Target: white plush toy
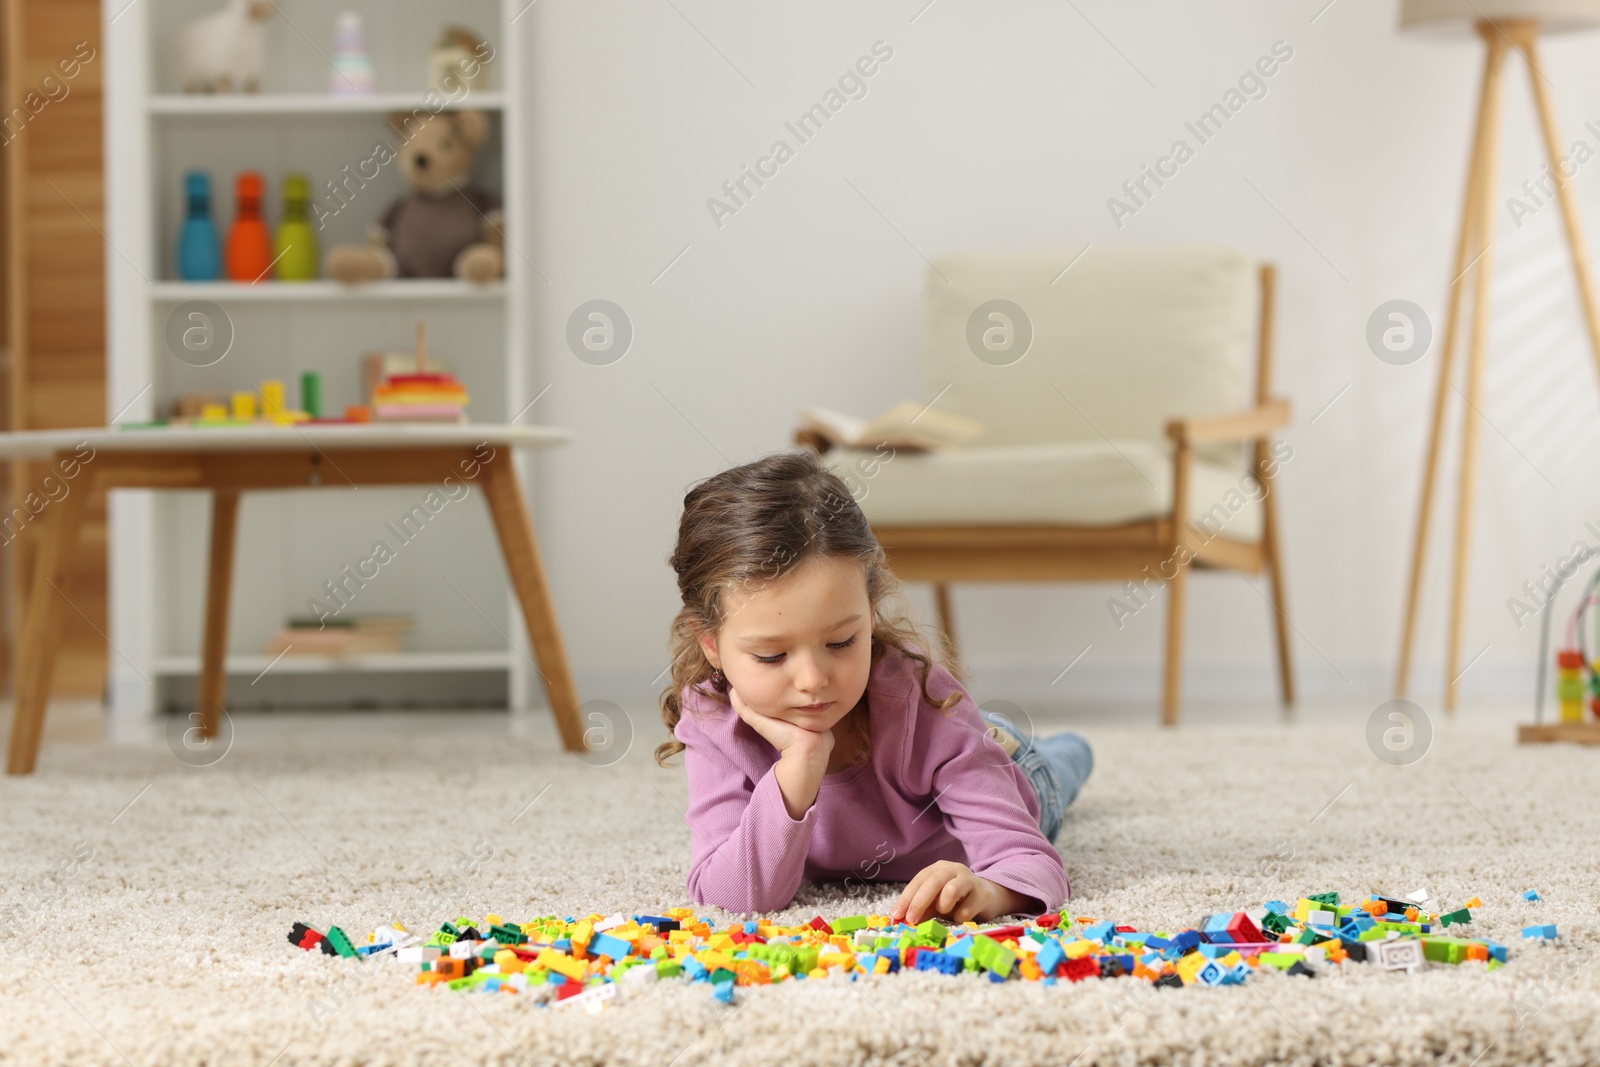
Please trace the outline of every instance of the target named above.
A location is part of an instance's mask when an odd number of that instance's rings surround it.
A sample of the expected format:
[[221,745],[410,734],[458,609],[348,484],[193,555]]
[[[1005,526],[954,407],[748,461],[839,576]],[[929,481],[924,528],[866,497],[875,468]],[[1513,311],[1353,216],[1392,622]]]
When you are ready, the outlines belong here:
[[264,23],[275,12],[272,0],[227,0],[222,10],[196,20],[184,30],[179,41],[179,65],[185,92],[242,91],[255,92],[258,88],[262,62]]

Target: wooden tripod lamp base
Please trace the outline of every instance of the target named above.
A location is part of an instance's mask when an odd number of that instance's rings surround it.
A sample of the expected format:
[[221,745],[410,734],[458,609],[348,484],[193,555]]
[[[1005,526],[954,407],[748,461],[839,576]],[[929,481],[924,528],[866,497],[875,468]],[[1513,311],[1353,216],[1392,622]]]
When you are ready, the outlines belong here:
[[1451,280],[1411,564],[1395,693],[1405,697],[1447,399],[1452,390],[1452,365],[1463,294],[1469,283],[1474,291],[1462,407],[1460,480],[1456,519],[1444,695],[1445,710],[1454,711],[1461,674],[1461,645],[1472,517],[1475,500],[1475,473],[1484,353],[1487,338],[1503,67],[1508,51],[1514,49],[1524,56],[1546,151],[1556,182],[1555,197],[1559,205],[1591,348],[1600,370],[1600,311],[1595,304],[1590,268],[1569,183],[1558,162],[1563,155],[1545,78],[1536,53],[1536,37],[1544,32],[1600,26],[1600,0],[1402,0],[1402,27],[1469,26],[1484,42],[1486,52],[1461,223]]

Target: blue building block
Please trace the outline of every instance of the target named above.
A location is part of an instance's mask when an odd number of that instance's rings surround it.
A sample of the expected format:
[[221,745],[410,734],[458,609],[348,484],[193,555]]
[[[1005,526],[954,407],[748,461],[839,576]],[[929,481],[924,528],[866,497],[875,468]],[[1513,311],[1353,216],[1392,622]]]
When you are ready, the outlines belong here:
[[942,950],[944,954],[965,960],[969,958],[973,940],[971,936],[965,936],[947,946]]
[[873,966],[874,968],[876,959],[886,959],[889,964],[889,973],[897,973],[900,969],[900,961],[898,952],[891,949],[882,949],[875,953]]
[[1084,928],[1081,932],[1084,938],[1104,943],[1115,934],[1115,923],[1108,921],[1103,921]]
[[1502,963],[1506,962],[1508,955],[1508,950],[1505,946],[1493,941],[1486,942],[1491,959]]
[[1045,974],[1051,974],[1065,958],[1064,952],[1059,944],[1052,939],[1047,939],[1036,954],[1035,959],[1036,963]]
[[714,985],[713,998],[721,1003],[731,1005],[734,997],[734,982],[721,982]]
[[1282,914],[1290,914],[1290,907],[1285,902],[1277,900],[1268,900],[1264,905],[1267,911],[1271,913]]
[[1537,901],[1541,899],[1537,891],[1530,889],[1523,893],[1524,899],[1531,901]]
[[1251,973],[1249,965],[1241,962],[1226,970],[1218,984],[1227,985],[1242,984]]
[[1522,932],[1523,938],[1539,938],[1552,939],[1558,936],[1556,924],[1544,924],[1525,927]]
[[1146,938],[1144,943],[1147,948],[1158,950],[1163,950],[1171,946],[1171,940],[1166,938],[1152,935]]
[[623,959],[627,956],[631,948],[629,942],[604,932],[593,933],[585,951],[592,955],[604,955],[615,961]]
[[1212,986],[1221,984],[1227,971],[1214,960],[1209,960],[1197,971],[1196,978],[1201,984]]
[[919,971],[935,971],[948,975],[955,975],[961,973],[964,965],[962,960],[941,952],[924,950],[917,954],[915,969]]
[[1187,930],[1177,935],[1171,939],[1171,947],[1180,954],[1186,953],[1193,950],[1201,941],[1201,936],[1197,931]]

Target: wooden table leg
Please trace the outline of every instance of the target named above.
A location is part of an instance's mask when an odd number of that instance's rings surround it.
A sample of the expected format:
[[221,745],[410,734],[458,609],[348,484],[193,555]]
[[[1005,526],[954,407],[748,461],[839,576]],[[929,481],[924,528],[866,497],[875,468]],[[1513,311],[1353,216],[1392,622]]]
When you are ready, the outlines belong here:
[[225,662],[236,524],[239,496],[238,491],[218,489],[213,493],[206,612],[204,627],[202,661],[197,700],[201,737],[215,738],[226,684]]
[[502,449],[496,458],[482,465],[482,481],[495,527],[549,699],[565,749],[574,752],[586,751],[576,692],[550,600],[548,588],[533,529],[509,449]]
[[16,662],[14,709],[7,764],[8,775],[24,775],[34,771],[49,694],[66,597],[67,574],[70,568],[93,479],[91,475],[45,510],[41,523],[32,586]]

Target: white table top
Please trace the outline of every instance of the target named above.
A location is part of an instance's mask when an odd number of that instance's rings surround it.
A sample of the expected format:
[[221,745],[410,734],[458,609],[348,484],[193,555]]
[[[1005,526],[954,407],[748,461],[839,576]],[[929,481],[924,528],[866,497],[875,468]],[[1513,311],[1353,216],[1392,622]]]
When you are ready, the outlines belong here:
[[97,451],[251,451],[317,449],[359,449],[470,446],[485,442],[516,448],[530,448],[564,443],[572,438],[569,430],[551,426],[490,424],[368,423],[246,427],[147,427],[124,429],[101,427],[0,433],[0,458],[39,458],[74,449],[85,443]]

